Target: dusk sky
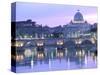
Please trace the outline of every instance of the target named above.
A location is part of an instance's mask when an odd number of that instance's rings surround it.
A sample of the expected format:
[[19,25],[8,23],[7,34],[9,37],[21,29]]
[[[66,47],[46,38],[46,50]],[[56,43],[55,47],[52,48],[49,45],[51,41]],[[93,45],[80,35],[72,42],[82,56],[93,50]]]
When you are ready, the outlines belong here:
[[24,21],[28,19],[32,19],[32,21],[36,21],[37,24],[42,24],[43,26],[47,25],[51,27],[54,27],[55,26],[68,24],[70,21],[71,20],[73,20],[74,16],[77,11],[77,10],[81,10],[80,11],[83,15],[84,19],[88,21],[88,23],[92,23],[90,24],[97,22],[97,7],[83,6],[66,5],[60,4],[53,4],[37,3],[17,2],[16,7],[16,21]]

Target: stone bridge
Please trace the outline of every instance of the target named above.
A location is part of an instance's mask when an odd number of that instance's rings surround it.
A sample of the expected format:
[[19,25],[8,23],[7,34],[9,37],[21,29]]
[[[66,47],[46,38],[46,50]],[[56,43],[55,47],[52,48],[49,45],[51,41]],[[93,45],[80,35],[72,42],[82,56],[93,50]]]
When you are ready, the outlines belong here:
[[55,38],[49,39],[35,39],[33,38],[29,39],[31,38],[23,39],[15,39],[18,41],[16,43],[19,47],[20,49],[20,47],[24,49],[24,50],[29,48],[30,49],[34,49],[35,52],[37,48],[41,46],[43,46],[43,49],[46,50],[51,50],[51,51],[60,47],[60,48],[64,49],[62,48],[70,50],[81,49],[83,48],[89,50],[87,49],[92,49],[92,50],[96,49],[97,45],[97,42],[95,38],[91,37],[92,38],[69,38],[71,39],[67,38],[57,38],[53,39]]

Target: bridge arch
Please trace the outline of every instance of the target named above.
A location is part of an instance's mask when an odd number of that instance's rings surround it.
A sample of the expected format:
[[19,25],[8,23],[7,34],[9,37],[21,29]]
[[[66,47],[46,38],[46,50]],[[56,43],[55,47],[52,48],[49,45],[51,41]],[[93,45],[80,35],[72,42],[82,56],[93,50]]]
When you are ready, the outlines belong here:
[[64,43],[64,47],[68,49],[68,51],[75,51],[76,44],[75,43],[73,40],[69,40]]
[[95,43],[94,45],[91,40],[86,40],[82,41],[81,45],[84,50],[87,51],[93,51],[95,47]]
[[93,43],[92,44],[91,40],[83,40],[81,44],[82,45],[92,45]]

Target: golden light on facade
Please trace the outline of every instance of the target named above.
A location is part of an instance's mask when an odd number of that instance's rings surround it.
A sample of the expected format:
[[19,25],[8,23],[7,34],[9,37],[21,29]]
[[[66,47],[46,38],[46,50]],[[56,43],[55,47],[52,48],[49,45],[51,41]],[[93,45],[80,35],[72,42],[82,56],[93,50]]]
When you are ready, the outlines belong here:
[[25,44],[23,42],[17,41],[16,40],[15,46],[17,47],[21,47]]
[[30,57],[32,55],[32,51],[30,49],[26,49],[24,52],[25,57]]

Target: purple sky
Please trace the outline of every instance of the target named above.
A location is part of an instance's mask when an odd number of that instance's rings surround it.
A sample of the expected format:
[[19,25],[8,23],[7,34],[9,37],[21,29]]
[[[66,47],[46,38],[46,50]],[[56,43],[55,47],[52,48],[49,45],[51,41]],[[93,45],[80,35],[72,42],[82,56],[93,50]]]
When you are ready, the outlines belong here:
[[53,4],[37,3],[17,2],[16,7],[16,21],[21,21],[29,19],[33,19],[32,20],[37,22],[37,24],[47,25],[52,27],[60,25],[64,25],[69,23],[72,18],[73,21],[73,18],[78,9],[80,10],[80,11],[83,15],[84,19],[88,21],[90,23],[98,22],[97,21],[97,7],[81,6],[67,5],[57,4]]

